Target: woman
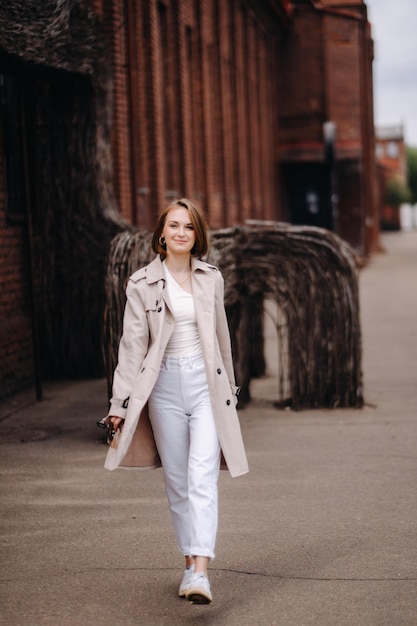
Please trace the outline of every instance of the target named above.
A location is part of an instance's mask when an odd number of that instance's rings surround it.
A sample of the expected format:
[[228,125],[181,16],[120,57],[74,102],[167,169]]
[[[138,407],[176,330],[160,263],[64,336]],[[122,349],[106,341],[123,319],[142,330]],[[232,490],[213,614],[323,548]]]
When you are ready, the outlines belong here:
[[157,255],[153,262],[130,276],[126,291],[127,298],[110,410],[107,418],[116,432],[114,443],[109,449],[105,467],[112,470],[119,466],[142,467],[163,467],[166,494],[180,551],[185,558],[185,568],[178,594],[194,603],[209,604],[212,599],[207,573],[209,560],[213,558],[217,527],[217,486],[221,453],[232,477],[248,472],[247,462],[236,409],[238,389],[235,385],[229,333],[223,300],[223,279],[218,269],[199,260],[208,250],[208,228],[202,212],[187,198],[170,203],[160,215],[152,240],[152,249]]

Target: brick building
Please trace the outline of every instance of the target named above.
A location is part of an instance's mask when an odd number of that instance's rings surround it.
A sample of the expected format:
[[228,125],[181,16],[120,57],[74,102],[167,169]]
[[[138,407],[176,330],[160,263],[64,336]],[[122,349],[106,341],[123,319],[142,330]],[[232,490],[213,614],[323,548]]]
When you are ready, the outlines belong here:
[[379,208],[380,224],[382,229],[391,230],[400,230],[400,211],[399,206],[390,206],[385,199],[387,186],[391,181],[396,180],[400,184],[407,186],[407,163],[406,146],[404,138],[404,130],[402,125],[389,125],[376,127],[376,157],[378,169],[379,188],[378,201]]
[[[159,208],[176,195],[189,195],[201,203],[213,228],[242,223],[247,219],[301,222],[331,228],[351,243],[361,255],[373,251],[377,237],[374,194],[375,172],[372,103],[372,43],[363,0],[261,0],[86,0],[58,8],[57,0],[29,0],[24,7],[15,0],[0,8],[0,71],[2,83],[2,123],[0,127],[0,345],[2,374],[0,397],[28,383],[37,369],[38,377],[100,374],[99,313],[86,303],[81,312],[75,307],[73,317],[89,321],[75,333],[59,316],[82,298],[79,288],[94,236],[101,241],[99,270],[110,235],[124,227],[114,212],[116,208],[126,223],[150,230]],[[31,193],[12,176],[22,142],[31,143],[31,132],[48,138],[43,155],[28,162]],[[15,118],[16,132],[8,135],[15,83],[32,84],[31,99],[25,98],[24,110],[38,106],[34,127],[25,130]],[[48,285],[38,279],[39,259],[48,271],[46,228],[50,239],[56,234],[54,265],[63,265],[72,277],[65,298],[52,297],[61,283],[56,275]],[[57,149],[56,133],[69,146],[61,167],[41,161],[49,149]],[[43,108],[55,93],[51,115],[58,116],[61,124],[49,129]],[[80,230],[86,249],[83,265],[68,248],[79,245]],[[85,31],[99,49],[104,44],[107,51],[96,55],[84,45]],[[89,156],[82,149],[91,136],[94,129],[96,146]],[[73,228],[78,236],[63,246],[60,238]],[[26,39],[18,39],[24,30],[12,23],[19,18],[24,21]],[[30,210],[36,214],[33,234],[28,229]],[[86,224],[69,219],[76,212],[85,217]],[[32,339],[41,346],[34,364]],[[97,224],[106,222],[105,235],[101,237]],[[39,20],[38,37],[29,40]],[[50,31],[56,37],[51,43],[45,39]],[[52,19],[56,31],[44,27]],[[54,317],[54,324],[48,326],[44,319]],[[101,112],[100,124],[95,116],[98,107]],[[76,351],[83,343],[88,353]]]
[[[172,1],[124,3],[95,1],[112,48],[115,77],[114,137],[113,146],[116,192],[121,213],[133,223],[150,229],[159,208],[171,195],[191,195],[206,208],[213,228],[254,219],[270,219],[311,224],[333,229],[365,255],[376,246],[378,228],[375,207],[372,65],[373,47],[363,0],[344,2],[339,0],[276,2],[215,2]],[[326,139],[323,132],[334,128],[335,138]]]
[[368,254],[376,248],[378,239],[378,217],[375,198],[376,189],[374,142],[372,74],[373,45],[365,5],[362,1],[323,0],[319,1],[297,0],[294,4],[293,22],[290,28],[281,33],[279,51],[281,70],[278,77],[280,98],[279,114],[280,136],[279,156],[280,168],[280,209],[289,222],[306,223],[334,230],[362,254]]
[[376,154],[377,162],[386,169],[390,176],[398,176],[403,183],[406,183],[407,177],[407,167],[406,146],[404,136],[404,130],[402,125],[394,125],[390,126],[376,126]]

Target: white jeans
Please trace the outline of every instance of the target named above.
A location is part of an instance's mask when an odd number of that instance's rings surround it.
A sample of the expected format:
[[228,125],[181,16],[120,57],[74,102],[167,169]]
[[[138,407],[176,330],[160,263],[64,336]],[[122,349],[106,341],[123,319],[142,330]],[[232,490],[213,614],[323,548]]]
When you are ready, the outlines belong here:
[[203,356],[201,354],[194,356],[176,357],[164,356],[157,381],[149,399],[149,414],[156,443],[163,467],[166,493],[168,498],[171,515],[180,551],[184,555],[213,557],[217,530],[218,506],[217,486],[220,463],[220,446],[217,434],[211,405]]

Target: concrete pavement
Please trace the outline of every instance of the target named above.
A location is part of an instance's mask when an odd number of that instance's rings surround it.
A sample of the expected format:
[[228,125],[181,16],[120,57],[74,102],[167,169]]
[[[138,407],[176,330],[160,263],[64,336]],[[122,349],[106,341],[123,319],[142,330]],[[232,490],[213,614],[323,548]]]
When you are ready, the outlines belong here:
[[253,383],[254,402],[240,414],[251,468],[250,475],[232,480],[223,471],[220,480],[220,521],[216,557],[211,566],[211,579],[214,601],[209,607],[194,606],[176,597],[182,566],[169,520],[161,472],[103,471],[105,450],[94,422],[106,411],[106,388],[104,380],[47,385],[43,403],[33,403],[33,392],[19,395],[0,406],[1,502],[1,587],[0,623],[9,626],[174,626],[413,626],[417,625],[417,316],[417,232],[384,235],[385,254],[375,255],[360,277],[366,407],[362,410],[278,411],[273,407],[277,386],[274,374],[274,333],[268,329],[268,377]]

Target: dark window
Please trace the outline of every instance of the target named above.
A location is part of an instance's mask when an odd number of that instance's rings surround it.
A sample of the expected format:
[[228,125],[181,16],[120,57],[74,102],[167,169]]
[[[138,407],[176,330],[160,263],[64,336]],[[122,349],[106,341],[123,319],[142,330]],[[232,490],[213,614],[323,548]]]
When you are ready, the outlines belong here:
[[15,76],[0,71],[0,92],[2,133],[6,191],[6,215],[9,220],[22,219],[25,215],[25,195],[22,141],[21,104],[19,79]]

